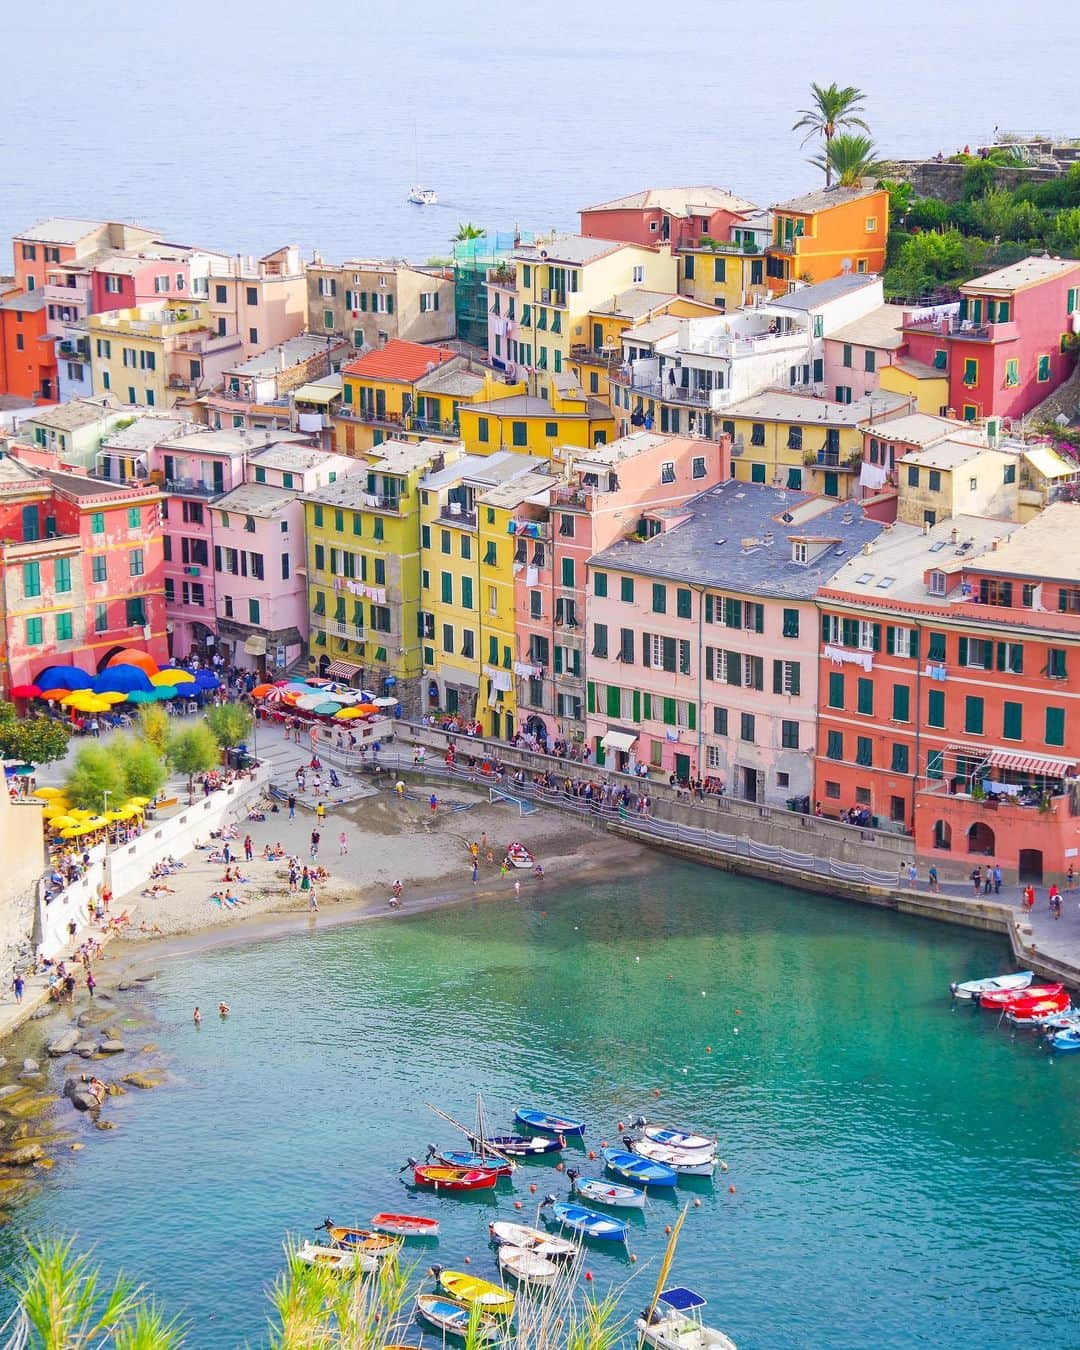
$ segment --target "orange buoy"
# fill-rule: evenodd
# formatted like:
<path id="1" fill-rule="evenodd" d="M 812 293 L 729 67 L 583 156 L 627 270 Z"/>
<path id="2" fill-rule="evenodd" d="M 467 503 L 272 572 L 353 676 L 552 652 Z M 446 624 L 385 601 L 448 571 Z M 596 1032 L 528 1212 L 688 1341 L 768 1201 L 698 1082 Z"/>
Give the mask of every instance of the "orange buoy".
<path id="1" fill-rule="evenodd" d="M 721 1160 L 719 1164 L 722 1171 L 726 1172 L 729 1169 L 725 1161 Z"/>
<path id="2" fill-rule="evenodd" d="M 701 1202 L 700 1198 L 695 1198 L 694 1203 L 694 1208 L 701 1207 Z"/>
<path id="3" fill-rule="evenodd" d="M 471 1264 L 471 1256 L 467 1255 L 464 1258 L 464 1264 Z"/>
<path id="4" fill-rule="evenodd" d="M 596 1154 L 594 1150 L 589 1150 L 587 1155 L 590 1160 L 595 1160 Z"/>
<path id="5" fill-rule="evenodd" d="M 522 1202 L 519 1200 L 514 1202 L 514 1208 L 519 1210 L 522 1209 Z"/>
<path id="6" fill-rule="evenodd" d="M 707 1055 L 712 1053 L 712 1049 L 711 1045 L 706 1047 L 706 1051 Z"/>
<path id="7" fill-rule="evenodd" d="M 736 1008 L 738 1009 L 735 1010 L 735 1015 L 742 1015 L 741 1009 Z"/>
<path id="8" fill-rule="evenodd" d="M 608 1145 L 606 1140 L 601 1140 L 600 1143 L 600 1147 L 605 1149 Z"/>
<path id="9" fill-rule="evenodd" d="M 618 1122 L 617 1127 L 618 1132 L 621 1134 L 625 1127 L 623 1122 Z"/>
<path id="10" fill-rule="evenodd" d="M 530 1193 L 535 1194 L 537 1189 L 536 1183 L 531 1183 L 529 1187 Z"/>
<path id="11" fill-rule="evenodd" d="M 665 1225 L 664 1231 L 666 1235 L 670 1235 L 671 1231 L 671 1225 Z"/>
<path id="12" fill-rule="evenodd" d="M 586 1281 L 592 1281 L 593 1277 L 592 1272 L 587 1270 L 584 1277 Z"/>
<path id="13" fill-rule="evenodd" d="M 555 1170 L 561 1173 L 564 1169 L 564 1164 L 561 1160 L 560 1162 L 556 1164 Z"/>
<path id="14" fill-rule="evenodd" d="M 631 1263 L 636 1263 L 637 1259 L 636 1254 L 630 1254 L 629 1259 Z"/>
<path id="15" fill-rule="evenodd" d="M 661 1094 L 660 1090 L 656 1088 L 652 1089 L 652 1093 L 655 1097 L 659 1098 Z"/>
<path id="16" fill-rule="evenodd" d="M 736 1191 L 735 1185 L 731 1184 L 733 1185 L 729 1185 L 729 1193 L 733 1195 Z"/>

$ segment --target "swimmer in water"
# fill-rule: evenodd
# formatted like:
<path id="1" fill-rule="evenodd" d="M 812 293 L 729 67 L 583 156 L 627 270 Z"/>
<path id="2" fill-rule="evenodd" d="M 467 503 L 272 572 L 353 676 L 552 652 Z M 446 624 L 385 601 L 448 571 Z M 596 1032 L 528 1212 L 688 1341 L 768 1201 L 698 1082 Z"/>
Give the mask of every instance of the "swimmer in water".
<path id="1" fill-rule="evenodd" d="M 229 1015 L 230 1010 L 229 1005 L 223 1001 L 219 1003 L 219 1009 L 218 1009 L 220 1017 L 224 1019 Z"/>

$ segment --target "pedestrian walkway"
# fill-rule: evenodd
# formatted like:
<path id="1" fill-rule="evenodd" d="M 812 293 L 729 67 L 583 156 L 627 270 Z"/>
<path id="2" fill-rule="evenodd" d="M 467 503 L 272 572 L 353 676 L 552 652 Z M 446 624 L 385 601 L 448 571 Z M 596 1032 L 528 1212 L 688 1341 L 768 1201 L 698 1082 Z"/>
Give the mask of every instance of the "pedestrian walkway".
<path id="1" fill-rule="evenodd" d="M 259 727 L 258 744 L 258 758 L 270 766 L 272 785 L 281 796 L 295 795 L 298 806 L 314 811 L 319 801 L 323 802 L 328 810 L 374 794 L 378 790 L 360 776 L 358 753 L 339 750 L 332 746 L 316 744 L 316 749 L 323 766 L 321 771 L 311 770 L 312 747 L 306 735 L 302 733 L 300 743 L 287 739 L 279 724 Z M 296 774 L 301 767 L 305 770 L 305 786 L 303 790 L 298 789 Z M 331 767 L 337 775 L 341 787 L 331 787 L 330 774 Z M 321 791 L 316 790 L 316 782 L 321 780 Z"/>

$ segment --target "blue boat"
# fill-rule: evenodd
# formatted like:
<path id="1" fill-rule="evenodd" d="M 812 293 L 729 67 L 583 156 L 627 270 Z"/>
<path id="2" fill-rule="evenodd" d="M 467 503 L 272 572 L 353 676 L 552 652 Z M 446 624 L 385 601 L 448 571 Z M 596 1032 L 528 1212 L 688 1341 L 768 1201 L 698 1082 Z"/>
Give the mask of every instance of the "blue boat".
<path id="1" fill-rule="evenodd" d="M 542 1130 L 547 1133 L 565 1136 L 583 1136 L 585 1129 L 584 1122 L 558 1116 L 533 1108 L 517 1108 L 515 1112 L 515 1119 L 526 1128 Z"/>
<path id="2" fill-rule="evenodd" d="M 498 1158 L 489 1153 L 484 1154 L 467 1150 L 443 1150 L 430 1145 L 427 1156 L 428 1160 L 443 1164 L 447 1166 L 468 1169 L 494 1169 L 499 1177 L 512 1177 L 517 1165 L 514 1161 Z"/>
<path id="3" fill-rule="evenodd" d="M 539 1136 L 528 1137 L 520 1134 L 513 1134 L 490 1136 L 483 1139 L 478 1135 L 469 1134 L 468 1139 L 474 1149 L 485 1143 L 492 1146 L 505 1156 L 515 1157 L 540 1156 L 560 1152 L 563 1143 L 558 1139 L 550 1139 Z"/>
<path id="4" fill-rule="evenodd" d="M 551 1205 L 553 1218 L 560 1225 L 589 1238 L 600 1240 L 626 1241 L 629 1226 L 624 1222 L 599 1213 L 581 1205 L 570 1202 L 555 1202 L 551 1196 L 542 1203 L 541 1208 Z"/>
<path id="5" fill-rule="evenodd" d="M 613 1148 L 605 1148 L 602 1153 L 607 1169 L 624 1180 L 635 1183 L 640 1186 L 675 1186 L 679 1178 L 673 1168 L 631 1152 Z"/>
<path id="6" fill-rule="evenodd" d="M 1059 1031 L 1051 1037 L 1049 1043 L 1052 1050 L 1057 1052 L 1080 1051 L 1080 1029 L 1072 1028 Z"/>

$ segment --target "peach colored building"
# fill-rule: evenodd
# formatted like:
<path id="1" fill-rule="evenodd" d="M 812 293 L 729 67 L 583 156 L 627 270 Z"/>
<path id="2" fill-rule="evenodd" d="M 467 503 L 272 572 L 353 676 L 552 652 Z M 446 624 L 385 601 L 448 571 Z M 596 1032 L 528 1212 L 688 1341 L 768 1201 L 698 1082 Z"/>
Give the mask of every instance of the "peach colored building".
<path id="1" fill-rule="evenodd" d="M 780 805 L 810 796 L 813 779 L 817 695 L 818 621 L 814 598 L 817 587 L 883 528 L 865 518 L 857 505 L 728 480 L 678 507 L 643 512 L 644 542 L 623 540 L 590 559 L 587 712 L 588 740 L 598 760 L 632 772 L 641 764 L 675 781 L 710 780 L 712 788 L 746 800 Z"/>

